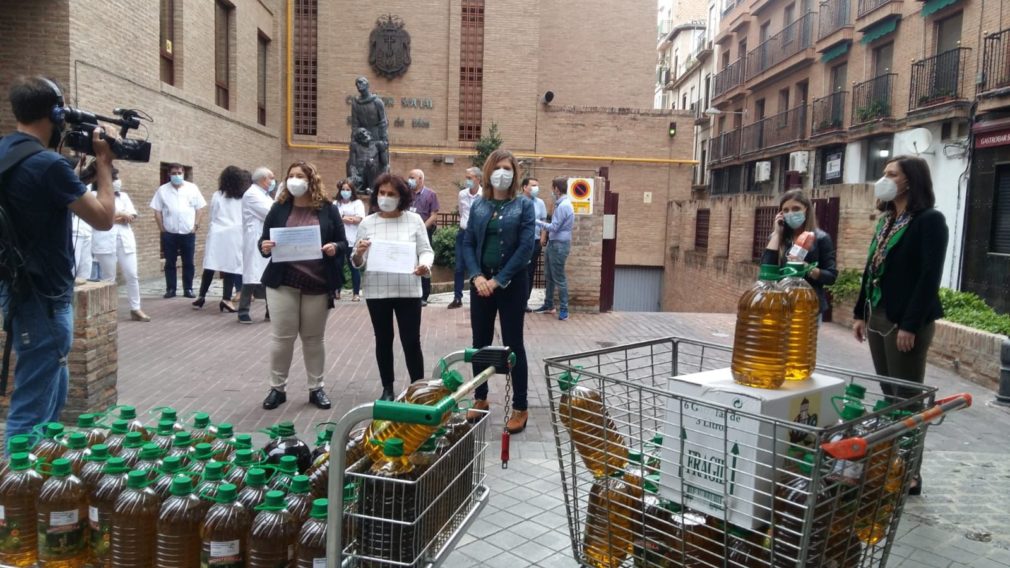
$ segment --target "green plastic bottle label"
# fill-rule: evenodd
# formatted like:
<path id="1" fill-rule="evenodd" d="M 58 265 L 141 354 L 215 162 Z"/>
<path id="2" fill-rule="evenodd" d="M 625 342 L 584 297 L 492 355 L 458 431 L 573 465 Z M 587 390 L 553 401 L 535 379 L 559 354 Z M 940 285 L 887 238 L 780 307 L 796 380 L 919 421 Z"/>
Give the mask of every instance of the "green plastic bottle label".
<path id="1" fill-rule="evenodd" d="M 80 518 L 79 512 L 75 509 L 70 511 L 52 512 L 38 524 L 39 555 L 42 560 L 61 560 L 73 558 L 84 550 L 87 543 L 85 539 L 87 518 Z"/>
<path id="2" fill-rule="evenodd" d="M 201 568 L 240 568 L 244 566 L 243 556 L 240 540 L 229 540 L 227 541 L 215 541 L 205 542 L 201 554 Z"/>

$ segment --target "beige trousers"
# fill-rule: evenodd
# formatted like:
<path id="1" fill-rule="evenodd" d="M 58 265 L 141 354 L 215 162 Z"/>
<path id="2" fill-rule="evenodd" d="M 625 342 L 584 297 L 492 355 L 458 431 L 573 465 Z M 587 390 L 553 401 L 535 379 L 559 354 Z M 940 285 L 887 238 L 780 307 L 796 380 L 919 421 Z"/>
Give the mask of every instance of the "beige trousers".
<path id="1" fill-rule="evenodd" d="M 271 313 L 272 340 L 270 382 L 272 387 L 281 391 L 285 390 L 293 354 L 295 338 L 300 336 L 309 390 L 323 388 L 324 384 L 323 376 L 325 364 L 324 334 L 328 313 L 327 298 L 326 294 L 312 295 L 304 295 L 296 288 L 282 286 L 275 288 L 266 287 L 267 299 Z"/>

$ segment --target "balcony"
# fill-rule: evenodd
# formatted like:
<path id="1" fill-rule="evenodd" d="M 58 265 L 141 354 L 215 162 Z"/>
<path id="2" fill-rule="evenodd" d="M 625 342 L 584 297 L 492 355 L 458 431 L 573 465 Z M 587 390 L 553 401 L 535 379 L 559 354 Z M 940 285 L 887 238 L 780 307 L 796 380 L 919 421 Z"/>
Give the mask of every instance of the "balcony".
<path id="1" fill-rule="evenodd" d="M 812 122 L 811 131 L 812 135 L 821 135 L 844 130 L 846 104 L 848 95 L 848 91 L 840 91 L 813 101 L 812 110 Z"/>
<path id="2" fill-rule="evenodd" d="M 984 40 L 983 63 L 983 80 L 980 86 L 980 92 L 986 92 L 1010 88 L 1010 28 L 986 36 Z"/>
<path id="3" fill-rule="evenodd" d="M 823 40 L 835 32 L 847 26 L 852 25 L 851 16 L 851 0 L 828 0 L 821 4 L 819 10 L 818 33 L 817 40 Z"/>
<path id="4" fill-rule="evenodd" d="M 729 160 L 737 158 L 740 153 L 740 129 L 736 129 L 722 134 L 710 140 L 710 152 L 709 159 L 710 163 Z"/>
<path id="5" fill-rule="evenodd" d="M 965 80 L 971 49 L 962 47 L 947 51 L 912 64 L 909 108 L 910 112 L 928 107 L 954 102 L 965 101 L 967 97 L 967 86 Z"/>
<path id="6" fill-rule="evenodd" d="M 801 105 L 758 121 L 743 128 L 741 136 L 741 154 L 750 154 L 759 152 L 765 149 L 800 141 L 805 139 L 807 109 L 806 105 Z"/>
<path id="7" fill-rule="evenodd" d="M 885 5 L 897 1 L 895 0 L 859 0 L 857 10 L 857 18 L 862 18 L 879 8 Z"/>
<path id="8" fill-rule="evenodd" d="M 713 98 L 717 98 L 743 83 L 745 58 L 741 57 L 726 67 L 714 77 L 713 84 Z"/>
<path id="9" fill-rule="evenodd" d="M 856 126 L 886 118 L 893 118 L 893 86 L 898 74 L 891 73 L 881 75 L 867 81 L 857 84 L 853 88 L 853 101 L 851 121 L 852 126 Z"/>
<path id="10" fill-rule="evenodd" d="M 747 54 L 746 59 L 746 80 L 750 80 L 800 52 L 813 46 L 813 31 L 814 17 L 816 13 L 809 12 L 799 19 L 785 27 L 777 34 L 769 38 Z"/>

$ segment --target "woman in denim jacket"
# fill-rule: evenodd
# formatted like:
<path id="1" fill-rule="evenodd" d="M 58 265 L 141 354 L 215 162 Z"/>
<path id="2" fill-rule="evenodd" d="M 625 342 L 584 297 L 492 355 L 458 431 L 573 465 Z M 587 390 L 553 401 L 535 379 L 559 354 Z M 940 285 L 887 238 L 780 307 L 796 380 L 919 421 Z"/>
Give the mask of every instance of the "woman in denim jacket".
<path id="1" fill-rule="evenodd" d="M 462 252 L 466 273 L 470 281 L 471 324 L 474 348 L 489 346 L 493 340 L 496 315 L 500 317 L 501 341 L 516 354 L 516 362 L 512 370 L 513 401 L 511 414 L 506 427 L 511 434 L 525 430 L 527 419 L 527 364 L 523 334 L 527 281 L 527 267 L 534 249 L 535 212 L 532 201 L 520 197 L 520 185 L 517 162 L 511 152 L 499 148 L 489 156 L 483 167 L 483 198 L 473 203 L 463 241 Z M 476 389 L 474 408 L 468 415 L 469 420 L 479 419 L 481 412 L 489 409 L 487 384 Z M 475 375 L 485 369 L 475 365 Z"/>

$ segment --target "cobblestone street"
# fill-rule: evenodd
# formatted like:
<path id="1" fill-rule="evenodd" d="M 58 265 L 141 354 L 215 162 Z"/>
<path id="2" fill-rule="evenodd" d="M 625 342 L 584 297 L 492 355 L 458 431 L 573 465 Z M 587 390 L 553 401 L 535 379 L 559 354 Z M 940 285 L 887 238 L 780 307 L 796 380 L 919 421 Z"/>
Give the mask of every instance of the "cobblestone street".
<path id="1" fill-rule="evenodd" d="M 308 405 L 306 392 L 300 388 L 304 371 L 297 351 L 291 374 L 288 402 L 276 411 L 266 412 L 259 405 L 266 392 L 270 325 L 263 321 L 263 302 L 253 304 L 254 325 L 239 325 L 234 314 L 219 313 L 213 288 L 205 309 L 196 312 L 185 298 L 161 300 L 158 282 L 144 285 L 144 310 L 154 318 L 152 323 L 130 322 L 125 301 L 120 304 L 119 401 L 144 409 L 168 403 L 183 413 L 195 410 L 208 411 L 215 421 L 231 421 L 238 431 L 255 431 L 283 419 L 294 420 L 302 437 L 309 440 L 313 424 L 337 418 L 353 406 L 376 398 L 380 389 L 372 348 L 372 332 L 365 303 L 340 302 L 329 317 L 327 332 L 327 390 L 335 405 L 328 413 Z M 487 463 L 491 502 L 450 557 L 449 566 L 574 566 L 556 451 L 548 414 L 543 358 L 652 338 L 678 336 L 730 344 L 734 318 L 728 314 L 617 313 L 599 315 L 575 314 L 566 323 L 549 316 L 529 315 L 525 328 L 530 362 L 530 423 L 525 433 L 513 437 L 509 470 L 499 468 L 499 442 L 493 433 Z M 974 407 L 952 414 L 942 425 L 929 428 L 923 469 L 924 495 L 909 498 L 888 567 L 1010 567 L 1010 500 L 1005 489 L 1010 482 L 1010 411 L 991 405 L 993 393 L 930 365 L 926 382 L 939 388 L 941 396 L 959 392 L 973 393 Z M 470 344 L 469 309 L 445 310 L 451 295 L 435 295 L 423 314 L 422 343 L 429 368 L 440 357 Z M 852 339 L 847 330 L 835 324 L 821 327 L 819 354 L 822 363 L 870 372 L 869 350 Z M 497 432 L 501 421 L 501 384 L 492 384 L 492 432 Z M 397 362 L 397 390 L 406 385 L 402 356 Z"/>

